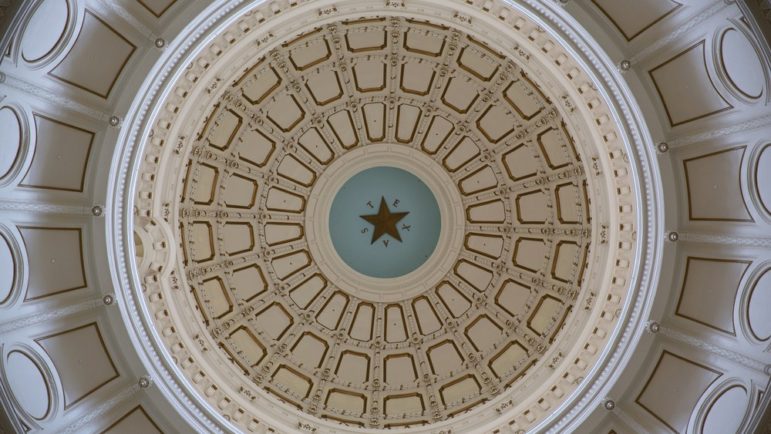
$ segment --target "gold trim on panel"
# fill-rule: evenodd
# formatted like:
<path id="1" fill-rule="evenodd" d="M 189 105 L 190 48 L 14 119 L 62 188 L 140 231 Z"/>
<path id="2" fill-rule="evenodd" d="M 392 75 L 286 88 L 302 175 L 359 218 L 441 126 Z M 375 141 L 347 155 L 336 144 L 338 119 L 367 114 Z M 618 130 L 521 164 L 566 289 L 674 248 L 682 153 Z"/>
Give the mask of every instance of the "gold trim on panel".
<path id="1" fill-rule="evenodd" d="M 704 262 L 726 263 L 745 264 L 745 267 L 740 277 L 734 292 L 734 301 L 730 308 L 733 313 L 733 305 L 735 305 L 740 289 L 739 285 L 744 277 L 752 262 L 751 260 L 737 260 L 718 258 L 714 258 L 691 256 L 687 256 L 682 285 L 681 286 L 677 304 L 675 308 L 675 315 L 684 318 L 702 325 L 731 335 L 736 337 L 735 326 L 735 322 L 732 315 L 733 330 L 726 330 L 716 326 L 684 314 L 680 313 L 681 306 L 685 292 L 685 287 L 688 281 L 689 268 L 692 260 L 696 260 Z"/>
<path id="2" fill-rule="evenodd" d="M 78 232 L 81 273 L 83 284 L 84 285 L 75 287 L 63 289 L 50 293 L 34 297 L 29 297 L 29 288 L 26 289 L 24 301 L 28 301 L 37 300 L 55 295 L 88 287 L 85 268 L 85 258 L 83 245 L 82 228 L 62 227 L 51 227 L 29 226 L 17 226 L 18 229 L 25 247 L 25 251 L 29 251 L 28 245 L 23 232 L 24 229 L 39 230 L 66 231 L 76 231 Z"/>
<path id="3" fill-rule="evenodd" d="M 103 98 L 107 99 L 124 70 L 137 48 L 134 44 L 111 26 L 88 9 L 86 9 L 84 14 L 92 16 L 125 42 L 132 47 L 130 51 L 123 62 L 114 78 L 108 87 L 106 93 L 102 94 L 94 90 L 78 84 L 57 75 L 55 71 L 67 58 L 69 53 L 53 68 L 47 73 L 56 79 L 80 89 Z M 77 44 L 81 35 L 80 31 L 73 46 Z"/>
<path id="4" fill-rule="evenodd" d="M 672 14 L 684 5 L 681 3 L 672 0 L 668 0 L 673 4 L 677 5 L 652 22 L 648 24 L 640 30 L 632 35 L 628 35 L 614 19 L 596 0 L 592 0 L 592 2 L 609 20 L 618 30 L 626 40 L 628 42 L 629 42 L 667 17 Z"/>
<path id="5" fill-rule="evenodd" d="M 692 201 L 690 187 L 690 180 L 688 170 L 688 163 L 700 159 L 714 156 L 722 153 L 731 152 L 740 149 L 743 151 L 739 162 L 739 168 L 740 168 L 746 152 L 747 145 L 741 145 L 701 155 L 691 158 L 683 160 L 684 175 L 686 181 L 685 185 L 688 202 L 688 212 L 689 220 L 696 221 L 713 221 L 736 222 L 755 222 L 747 206 L 747 202 L 744 196 L 744 192 L 741 186 L 741 182 L 739 179 L 735 180 L 739 183 L 738 189 L 744 206 L 744 210 L 750 219 L 707 218 L 699 217 L 695 217 L 692 208 Z"/>
<path id="6" fill-rule="evenodd" d="M 99 434 L 103 434 L 106 433 L 119 424 L 119 423 L 127 418 L 137 411 L 137 410 L 141 412 L 150 423 L 158 432 L 163 433 L 156 423 L 147 413 L 141 405 L 137 405 L 110 425 L 102 430 Z"/>
<path id="7" fill-rule="evenodd" d="M 37 146 L 35 146 L 31 162 L 25 173 L 21 178 L 21 180 L 18 186 L 27 188 L 79 192 L 83 192 L 85 185 L 85 180 L 88 169 L 88 163 L 90 159 L 90 155 L 93 145 L 95 134 L 94 132 L 49 117 L 38 113 L 33 113 L 33 118 L 35 122 L 35 129 L 38 130 L 37 118 L 39 118 L 77 130 L 91 135 L 88 146 L 81 176 L 80 187 L 77 189 L 66 188 L 51 186 L 46 186 L 34 184 L 26 184 L 25 180 L 34 164 L 37 153 Z"/>
<path id="8" fill-rule="evenodd" d="M 644 394 L 656 374 L 665 355 L 668 355 L 718 375 L 710 384 L 712 384 L 723 375 L 723 373 L 710 367 L 693 361 L 682 356 L 678 355 L 666 350 L 663 350 L 654 368 L 634 402 L 663 424 L 673 432 L 678 433 L 676 429 L 663 420 L 662 418 L 640 402 L 640 399 Z"/>
<path id="9" fill-rule="evenodd" d="M 94 327 L 103 350 L 114 372 L 113 376 L 96 386 L 74 401 L 67 403 L 65 395 L 65 401 L 64 410 L 66 411 L 70 408 L 113 380 L 121 376 L 110 353 L 108 350 L 100 330 L 97 322 L 93 320 L 93 322 L 70 329 L 58 332 L 53 334 L 33 339 L 39 345 L 40 345 L 52 361 L 55 367 L 57 363 L 42 343 L 43 341 L 62 335 L 90 327 Z"/>
<path id="10" fill-rule="evenodd" d="M 666 114 L 671 127 L 675 127 L 730 110 L 734 108 L 722 95 L 716 87 L 708 69 L 706 57 L 706 40 L 703 39 L 687 48 L 678 54 L 648 71 L 650 78 L 653 83 Z M 653 74 L 658 69 L 665 66 L 680 57 L 686 54 L 697 46 L 701 46 L 702 52 L 702 57 L 706 74 L 715 92 L 727 106 L 721 109 L 677 122 L 673 122 L 672 116 L 666 103 L 663 95 Z"/>
<path id="11" fill-rule="evenodd" d="M 540 298 L 536 306 L 532 309 L 529 317 L 526 323 L 528 329 L 529 329 L 538 336 L 546 336 L 546 334 L 552 327 L 545 329 L 544 333 L 542 334 L 533 329 L 531 325 L 534 318 L 540 310 L 545 300 L 549 299 L 557 301 L 562 307 L 566 304 L 562 300 L 549 294 L 545 294 L 544 296 Z M 564 322 L 565 316 L 562 322 Z M 566 315 L 564 312 L 563 315 Z"/>
<path id="12" fill-rule="evenodd" d="M 153 14 L 156 18 L 160 18 L 169 8 L 175 4 L 177 0 L 171 0 L 167 6 L 163 8 L 160 12 L 157 12 L 147 5 L 144 0 L 137 0 L 140 4 Z"/>

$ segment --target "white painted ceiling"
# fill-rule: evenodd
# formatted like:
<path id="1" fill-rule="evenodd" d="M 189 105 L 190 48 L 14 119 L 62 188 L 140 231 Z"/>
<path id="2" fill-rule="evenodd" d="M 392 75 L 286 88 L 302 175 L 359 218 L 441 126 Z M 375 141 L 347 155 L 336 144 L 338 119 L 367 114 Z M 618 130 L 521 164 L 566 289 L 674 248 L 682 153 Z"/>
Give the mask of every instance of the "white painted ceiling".
<path id="1" fill-rule="evenodd" d="M 761 0 L 522 1 L 474 0 L 191 2 L 171 0 L 41 0 L 0 6 L 5 54 L 0 63 L 0 393 L 5 414 L 0 425 L 6 432 L 373 432 L 381 430 L 434 433 L 547 431 L 593 433 L 690 432 L 724 433 L 768 429 L 771 322 L 771 65 L 769 3 Z M 387 143 L 425 157 L 460 199 L 458 247 L 420 289 L 385 301 L 340 282 L 309 233 L 306 206 L 326 198 L 321 185 L 336 176 L 335 165 L 361 149 Z"/>

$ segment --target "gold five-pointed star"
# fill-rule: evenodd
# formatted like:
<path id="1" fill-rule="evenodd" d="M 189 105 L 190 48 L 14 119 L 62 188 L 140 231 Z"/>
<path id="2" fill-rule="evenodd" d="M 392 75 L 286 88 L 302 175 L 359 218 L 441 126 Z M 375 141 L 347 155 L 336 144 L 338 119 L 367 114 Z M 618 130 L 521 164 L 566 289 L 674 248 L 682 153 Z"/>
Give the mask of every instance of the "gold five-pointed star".
<path id="1" fill-rule="evenodd" d="M 410 212 L 399 212 L 393 213 L 389 210 L 384 197 L 382 195 L 379 206 L 378 213 L 370 215 L 361 215 L 360 217 L 374 226 L 374 230 L 372 236 L 371 245 L 386 233 L 395 239 L 401 242 L 401 238 L 397 228 L 397 223 L 406 216 Z"/>

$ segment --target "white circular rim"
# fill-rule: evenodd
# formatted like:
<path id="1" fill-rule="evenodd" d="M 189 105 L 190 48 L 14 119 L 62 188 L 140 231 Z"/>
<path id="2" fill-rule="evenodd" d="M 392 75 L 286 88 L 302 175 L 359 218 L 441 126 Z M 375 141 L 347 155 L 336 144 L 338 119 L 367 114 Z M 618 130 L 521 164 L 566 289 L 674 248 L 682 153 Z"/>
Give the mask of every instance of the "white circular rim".
<path id="1" fill-rule="evenodd" d="M 456 261 L 462 247 L 465 227 L 465 220 L 462 200 L 454 182 L 441 166 L 420 151 L 403 145 L 387 144 L 377 144 L 358 148 L 346 153 L 335 161 L 321 174 L 308 199 L 305 224 L 307 241 L 313 258 L 325 276 L 343 290 L 354 296 L 377 302 L 397 302 L 419 295 L 433 286 L 449 272 Z M 391 278 L 379 278 L 365 275 L 353 269 L 340 256 L 334 247 L 328 230 L 331 205 L 339 189 L 354 175 L 366 169 L 383 166 L 394 167 L 408 171 L 424 182 L 436 198 L 441 217 L 441 231 L 435 248 L 431 256 L 418 268 L 402 276 Z"/>

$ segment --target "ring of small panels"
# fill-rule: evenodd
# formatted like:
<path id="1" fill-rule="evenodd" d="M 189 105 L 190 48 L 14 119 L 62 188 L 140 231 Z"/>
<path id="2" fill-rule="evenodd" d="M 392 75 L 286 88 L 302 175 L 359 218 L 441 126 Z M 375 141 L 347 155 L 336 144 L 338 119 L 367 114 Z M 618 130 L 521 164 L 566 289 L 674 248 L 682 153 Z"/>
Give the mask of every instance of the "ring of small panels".
<path id="1" fill-rule="evenodd" d="M 365 17 L 340 19 L 279 41 L 246 59 L 227 76 L 207 72 L 236 30 L 248 33 L 255 13 L 232 25 L 191 67 L 166 106 L 169 115 L 157 120 L 142 164 L 145 188 L 138 188 L 134 239 L 155 249 L 142 248 L 137 271 L 146 276 L 146 301 L 153 307 L 155 323 L 176 361 L 204 397 L 228 419 L 247 429 L 266 421 L 258 415 L 264 408 L 295 408 L 309 415 L 312 424 L 322 420 L 359 428 L 403 428 L 436 424 L 470 414 L 480 407 L 497 415 L 512 407 L 520 410 L 507 421 L 510 426 L 531 427 L 576 386 L 609 335 L 625 296 L 624 273 L 628 273 L 633 240 L 616 241 L 631 229 L 610 212 L 610 203 L 629 202 L 612 208 L 633 214 L 626 168 L 607 174 L 598 168 L 619 156 L 610 151 L 618 137 L 605 106 L 587 80 L 578 86 L 581 102 L 555 92 L 547 76 L 535 76 L 529 71 L 538 68 L 524 49 L 516 59 L 502 53 L 495 45 L 446 22 L 371 14 Z M 381 143 L 394 143 L 423 153 L 446 171 L 462 199 L 466 229 L 462 247 L 450 272 L 423 293 L 398 302 L 374 302 L 340 288 L 318 268 L 305 238 L 304 213 L 315 182 L 332 162 L 354 149 Z M 537 46 L 556 48 L 541 29 L 522 19 L 519 30 Z M 571 112 L 588 110 L 606 143 L 603 150 L 589 142 L 599 134 Z M 554 52 L 552 60 L 569 76 L 584 77 L 564 53 Z M 191 92 L 208 101 L 206 105 L 189 103 Z M 532 395 L 550 381 L 546 394 Z M 609 183 L 618 196 L 606 198 Z M 622 268 L 604 273 L 614 263 Z M 620 249 L 610 250 L 611 237 Z"/>

